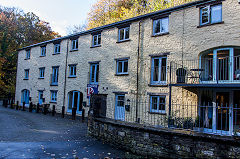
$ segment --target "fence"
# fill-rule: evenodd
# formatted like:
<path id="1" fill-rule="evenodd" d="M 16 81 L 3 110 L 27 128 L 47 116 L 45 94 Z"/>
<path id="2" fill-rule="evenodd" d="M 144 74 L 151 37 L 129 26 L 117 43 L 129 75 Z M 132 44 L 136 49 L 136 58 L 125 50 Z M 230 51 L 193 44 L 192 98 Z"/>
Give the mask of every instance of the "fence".
<path id="1" fill-rule="evenodd" d="M 124 122 L 131 123 L 138 123 L 144 126 L 159 128 L 182 129 L 195 131 L 199 132 L 216 134 L 223 135 L 230 135 L 228 136 L 236 135 L 240 136 L 240 105 L 237 104 L 233 105 L 214 103 L 214 102 L 206 104 L 204 103 L 200 105 L 196 103 L 186 104 L 171 103 L 171 112 L 169 112 L 169 105 L 165 104 L 166 102 L 164 97 L 158 97 L 153 96 L 147 99 L 141 99 L 138 101 L 131 99 L 118 101 L 112 102 L 114 101 L 108 99 L 108 105 L 115 110 L 110 113 L 108 109 L 107 117 Z"/>

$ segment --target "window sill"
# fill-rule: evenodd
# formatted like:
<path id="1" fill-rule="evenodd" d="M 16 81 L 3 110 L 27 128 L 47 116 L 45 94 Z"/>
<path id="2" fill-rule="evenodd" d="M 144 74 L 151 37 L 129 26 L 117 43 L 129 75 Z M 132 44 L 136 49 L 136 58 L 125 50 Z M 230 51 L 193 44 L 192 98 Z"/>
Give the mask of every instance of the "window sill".
<path id="1" fill-rule="evenodd" d="M 41 55 L 38 57 L 46 57 L 46 54 L 45 56 Z"/>
<path id="2" fill-rule="evenodd" d="M 152 87 L 168 87 L 168 84 L 150 84 L 147 86 Z"/>
<path id="3" fill-rule="evenodd" d="M 76 78 L 78 76 L 68 76 L 68 78 Z"/>
<path id="4" fill-rule="evenodd" d="M 215 23 L 210 23 L 202 25 L 197 26 L 197 28 L 202 28 L 203 27 L 215 25 L 219 24 L 223 24 L 225 22 L 223 21 Z"/>
<path id="5" fill-rule="evenodd" d="M 101 47 L 101 45 L 93 45 L 95 46 L 91 46 L 90 48 L 94 48 Z"/>
<path id="6" fill-rule="evenodd" d="M 165 33 L 153 34 L 152 37 L 155 37 L 167 35 L 170 33 L 168 32 Z"/>
<path id="7" fill-rule="evenodd" d="M 58 84 L 50 84 L 50 86 L 58 86 Z"/>
<path id="8" fill-rule="evenodd" d="M 149 114 L 154 114 L 163 115 L 167 115 L 166 112 L 154 112 L 148 111 Z"/>
<path id="9" fill-rule="evenodd" d="M 59 55 L 61 53 L 54 53 L 51 55 Z"/>
<path id="10" fill-rule="evenodd" d="M 115 76 L 128 76 L 130 74 L 127 73 L 125 74 L 115 74 Z"/>
<path id="11" fill-rule="evenodd" d="M 131 41 L 131 39 L 127 39 L 125 40 L 118 41 L 115 43 L 120 43 L 127 42 Z"/>
<path id="12" fill-rule="evenodd" d="M 74 50 L 70 50 L 70 52 L 74 52 L 79 50 L 77 49 L 72 49 Z"/>
<path id="13" fill-rule="evenodd" d="M 23 80 L 30 80 L 25 78 L 24 78 Z"/>
<path id="14" fill-rule="evenodd" d="M 52 103 L 56 104 L 58 102 L 56 101 L 51 101 L 48 103 Z"/>
<path id="15" fill-rule="evenodd" d="M 23 60 L 29 60 L 31 58 L 26 58 Z"/>
<path id="16" fill-rule="evenodd" d="M 44 77 L 40 77 L 37 79 L 44 79 Z"/>

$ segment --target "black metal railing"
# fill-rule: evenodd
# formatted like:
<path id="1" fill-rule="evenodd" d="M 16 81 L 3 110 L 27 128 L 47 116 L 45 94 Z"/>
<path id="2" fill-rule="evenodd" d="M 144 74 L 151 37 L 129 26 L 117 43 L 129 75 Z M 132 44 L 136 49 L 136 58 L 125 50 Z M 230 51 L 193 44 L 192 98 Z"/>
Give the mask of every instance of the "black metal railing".
<path id="1" fill-rule="evenodd" d="M 183 104 L 171 103 L 171 113 L 168 112 L 169 108 L 169 105 L 163 104 L 160 102 L 154 102 L 149 99 L 142 99 L 137 102 L 137 110 L 136 107 L 136 100 L 131 100 L 127 99 L 129 100 L 125 100 L 124 106 L 118 108 L 114 103 L 108 100 L 108 103 L 114 104 L 112 106 L 115 110 L 112 114 L 108 114 L 106 118 L 111 118 L 121 122 L 132 123 L 137 123 L 148 127 L 161 128 L 180 129 L 200 132 L 214 134 L 231 136 L 234 135 L 240 136 L 240 104 L 225 105 L 212 102 L 201 104 L 195 103 L 187 104 Z"/>
<path id="2" fill-rule="evenodd" d="M 215 58 L 203 58 L 194 60 L 190 60 L 174 61 L 170 62 L 170 70 L 171 68 L 170 74 L 171 84 L 204 84 L 208 83 L 212 84 L 219 83 L 240 83 L 240 56 L 235 56 L 233 57 L 220 57 L 213 59 Z"/>

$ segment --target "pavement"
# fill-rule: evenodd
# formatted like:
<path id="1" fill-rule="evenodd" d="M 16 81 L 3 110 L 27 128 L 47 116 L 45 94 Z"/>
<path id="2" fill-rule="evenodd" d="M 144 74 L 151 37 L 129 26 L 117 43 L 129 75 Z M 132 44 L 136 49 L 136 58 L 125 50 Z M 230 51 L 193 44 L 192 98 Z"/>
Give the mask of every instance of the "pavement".
<path id="1" fill-rule="evenodd" d="M 0 159 L 15 158 L 63 158 L 80 158 L 86 159 L 105 158 L 140 158 L 133 155 L 128 152 L 123 151 L 88 136 L 87 135 L 87 124 L 82 122 L 78 120 L 72 120 L 68 118 L 62 118 L 58 116 L 52 117 L 50 114 L 46 115 L 11 109 L 0 106 Z"/>

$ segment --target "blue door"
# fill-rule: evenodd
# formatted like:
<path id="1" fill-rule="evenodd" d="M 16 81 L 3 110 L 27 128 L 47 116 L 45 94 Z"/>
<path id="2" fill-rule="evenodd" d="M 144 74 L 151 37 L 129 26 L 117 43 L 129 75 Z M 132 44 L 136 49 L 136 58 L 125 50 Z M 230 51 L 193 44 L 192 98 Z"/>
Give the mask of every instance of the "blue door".
<path id="1" fill-rule="evenodd" d="M 22 105 L 24 101 L 25 102 L 25 106 L 29 106 L 29 97 L 30 93 L 28 89 L 27 91 L 26 89 L 22 91 L 21 94 L 21 101 Z"/>
<path id="2" fill-rule="evenodd" d="M 124 121 L 125 119 L 125 104 L 124 106 L 125 95 L 116 95 L 115 108 L 115 118 L 116 120 L 120 120 Z"/>
<path id="3" fill-rule="evenodd" d="M 39 91 L 39 104 L 42 105 L 43 103 L 43 91 Z"/>

